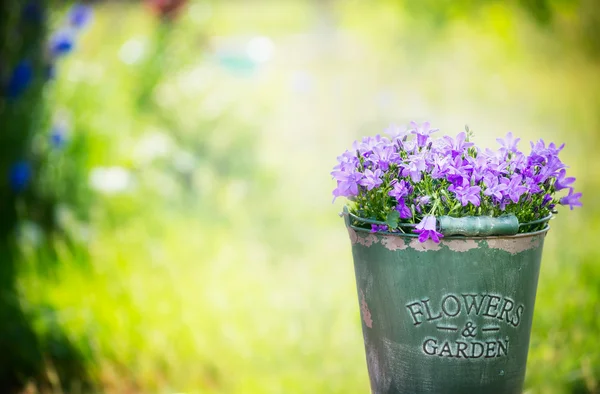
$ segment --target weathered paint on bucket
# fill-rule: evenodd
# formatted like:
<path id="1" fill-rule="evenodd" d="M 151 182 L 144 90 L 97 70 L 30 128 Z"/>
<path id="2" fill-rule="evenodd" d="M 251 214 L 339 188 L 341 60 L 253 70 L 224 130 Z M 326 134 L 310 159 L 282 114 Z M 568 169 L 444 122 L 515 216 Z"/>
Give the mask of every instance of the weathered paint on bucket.
<path id="1" fill-rule="evenodd" d="M 522 393 L 543 242 L 548 229 L 534 233 L 503 237 L 468 238 L 464 237 L 445 237 L 438 245 L 430 241 L 421 243 L 409 234 L 370 233 L 366 230 L 351 226 L 346 215 L 346 222 L 351 240 L 367 362 L 372 391 L 377 394 L 392 393 L 469 393 Z"/>

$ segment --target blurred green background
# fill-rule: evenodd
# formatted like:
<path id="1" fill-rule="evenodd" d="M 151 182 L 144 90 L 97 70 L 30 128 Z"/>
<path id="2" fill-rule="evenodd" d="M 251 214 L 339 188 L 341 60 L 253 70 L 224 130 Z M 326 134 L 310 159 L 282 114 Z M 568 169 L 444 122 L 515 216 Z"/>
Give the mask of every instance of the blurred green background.
<path id="1" fill-rule="evenodd" d="M 159 0 L 142 2 L 95 1 L 93 22 L 79 34 L 73 52 L 56 62 L 56 78 L 35 83 L 19 100 L 0 98 L 1 169 L 8 180 L 2 180 L 0 366 L 0 392 L 48 393 L 367 393 L 369 389 L 349 242 L 340 217 L 342 201 L 331 204 L 333 184 L 329 174 L 337 156 L 359 137 L 380 133 L 390 123 L 428 120 L 447 134 L 458 134 L 467 122 L 476 133 L 475 141 L 487 147 L 509 130 L 522 137 L 521 149 L 538 138 L 567 144 L 562 155 L 583 194 L 583 209 L 559 213 L 546 240 L 526 380 L 527 393 L 600 393 L 600 252 L 596 238 L 600 224 L 600 155 L 600 5 L 594 0 L 379 0 L 181 1 L 178 10 L 168 13 Z M 3 8 L 1 77 L 9 75 L 23 48 L 44 54 L 42 42 L 60 27 L 72 4 L 65 2 L 46 3 L 47 17 L 31 39 L 19 32 L 18 11 L 24 2 L 10 0 Z M 25 190 L 14 190 L 14 161 L 33 162 Z"/>

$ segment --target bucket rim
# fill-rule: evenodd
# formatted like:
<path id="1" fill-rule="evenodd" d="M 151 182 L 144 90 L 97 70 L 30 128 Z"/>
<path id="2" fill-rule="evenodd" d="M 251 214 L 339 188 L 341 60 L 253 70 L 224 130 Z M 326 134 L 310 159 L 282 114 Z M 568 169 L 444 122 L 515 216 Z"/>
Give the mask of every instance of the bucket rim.
<path id="1" fill-rule="evenodd" d="M 539 236 L 548 232 L 550 228 L 549 222 L 545 226 L 543 229 L 532 232 L 519 233 L 512 235 L 498 235 L 476 236 L 466 236 L 460 235 L 444 236 L 442 240 L 477 240 L 510 239 L 515 239 Z M 368 233 L 373 235 L 386 236 L 394 236 L 404 238 L 419 238 L 418 234 L 398 232 L 380 231 L 372 232 L 371 230 L 353 225 L 350 222 L 350 213 L 347 206 L 345 206 L 343 211 L 339 215 L 343 217 L 347 227 L 359 232 Z M 544 221 L 548 222 L 555 217 L 551 214 L 548 216 L 537 221 Z"/>

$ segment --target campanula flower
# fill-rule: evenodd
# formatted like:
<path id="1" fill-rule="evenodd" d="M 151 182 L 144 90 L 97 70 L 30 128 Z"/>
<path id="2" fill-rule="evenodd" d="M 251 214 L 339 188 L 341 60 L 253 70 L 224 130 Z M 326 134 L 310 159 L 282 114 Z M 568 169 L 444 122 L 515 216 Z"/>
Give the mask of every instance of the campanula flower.
<path id="1" fill-rule="evenodd" d="M 496 140 L 501 146 L 500 150 L 499 151 L 505 155 L 512 152 L 518 152 L 517 145 L 520 140 L 520 138 L 514 138 L 512 132 L 508 132 L 505 137 L 504 139 L 498 138 Z"/>
<path id="2" fill-rule="evenodd" d="M 492 196 L 498 201 L 502 199 L 509 185 L 502 183 L 500 183 L 497 176 L 491 175 L 484 178 L 483 182 L 486 187 L 483 193 L 487 196 Z"/>
<path id="3" fill-rule="evenodd" d="M 380 225 L 372 224 L 371 227 L 371 233 L 382 232 L 388 231 L 388 226 L 384 225 Z"/>
<path id="4" fill-rule="evenodd" d="M 463 183 L 459 186 L 451 185 L 448 190 L 454 193 L 457 199 L 461 202 L 462 206 L 466 206 L 469 202 L 476 206 L 480 206 L 480 196 L 481 188 L 478 186 L 471 186 L 468 180 L 463 177 Z"/>
<path id="5" fill-rule="evenodd" d="M 390 141 L 386 138 L 379 135 L 372 137 L 364 137 L 360 143 L 357 140 L 353 145 L 353 151 L 357 151 L 362 155 L 366 157 L 370 157 L 375 147 L 381 144 L 388 144 Z"/>
<path id="6" fill-rule="evenodd" d="M 364 172 L 364 177 L 358 181 L 358 184 L 367 188 L 367 190 L 371 190 L 381 185 L 383 182 L 382 178 L 381 180 L 382 170 L 378 169 L 373 171 L 366 169 Z"/>
<path id="7" fill-rule="evenodd" d="M 566 170 L 562 168 L 556 177 L 556 180 L 554 184 L 556 190 L 559 191 L 568 188 L 570 188 L 573 183 L 575 182 L 576 178 L 574 177 L 566 177 Z"/>
<path id="8" fill-rule="evenodd" d="M 513 203 L 518 203 L 520 198 L 523 194 L 527 192 L 527 187 L 522 184 L 523 179 L 521 175 L 515 175 L 509 180 L 503 177 L 502 181 L 506 182 L 507 186 L 507 192 L 508 190 L 507 196 L 511 199 Z"/>
<path id="9" fill-rule="evenodd" d="M 422 172 L 426 170 L 427 166 L 424 157 L 420 155 L 415 155 L 410 158 L 409 161 L 405 166 L 402 173 L 403 176 L 410 176 L 413 182 L 419 182 L 422 176 Z"/>
<path id="10" fill-rule="evenodd" d="M 540 157 L 547 158 L 557 156 L 563 148 L 564 148 L 565 144 L 563 144 L 558 147 L 553 143 L 550 143 L 546 148 L 544 139 L 539 139 L 536 143 L 530 142 L 531 148 L 531 157 Z"/>
<path id="11" fill-rule="evenodd" d="M 552 201 L 553 198 L 552 197 L 550 194 L 547 194 L 543 197 L 541 205 L 542 207 L 545 206 Z"/>
<path id="12" fill-rule="evenodd" d="M 580 198 L 582 197 L 582 193 L 573 193 L 573 189 L 571 188 L 568 195 L 560 199 L 559 203 L 562 205 L 568 205 L 571 211 L 575 207 L 581 207 L 582 205 Z"/>
<path id="13" fill-rule="evenodd" d="M 369 158 L 371 162 L 384 171 L 387 171 L 391 163 L 396 163 L 399 161 L 400 157 L 396 152 L 393 146 L 380 144 L 373 147 L 372 150 L 373 154 Z"/>
<path id="14" fill-rule="evenodd" d="M 436 231 L 437 222 L 435 216 L 431 215 L 425 215 L 419 224 L 415 227 L 414 232 L 420 235 L 418 238 L 420 242 L 424 242 L 428 239 L 432 239 L 435 243 L 439 243 L 443 235 Z"/>
<path id="15" fill-rule="evenodd" d="M 432 129 L 429 122 L 425 122 L 419 126 L 417 122 L 410 122 L 411 129 L 411 133 L 416 134 L 417 138 L 417 146 L 422 147 L 426 146 L 429 140 L 431 134 L 438 131 L 440 129 Z"/>
<path id="16" fill-rule="evenodd" d="M 332 171 L 333 178 L 337 180 L 338 186 L 333 192 L 334 198 L 334 202 L 336 198 L 341 196 L 346 197 L 352 197 L 358 195 L 359 189 L 359 183 L 363 177 L 363 174 L 355 170 L 342 170 L 338 171 Z"/>
<path id="17" fill-rule="evenodd" d="M 480 155 L 475 158 L 469 156 L 466 158 L 468 165 L 468 167 L 471 171 L 471 176 L 474 180 L 477 183 L 484 179 L 485 175 L 491 174 L 490 168 L 490 164 L 488 163 L 486 159 L 483 155 Z"/>
<path id="18" fill-rule="evenodd" d="M 520 152 L 515 152 L 512 158 L 509 162 L 506 162 L 506 168 L 510 174 L 515 172 L 519 173 L 523 172 L 527 167 L 528 158 Z"/>
<path id="19" fill-rule="evenodd" d="M 566 167 L 562 162 L 557 156 L 550 156 L 542 167 L 537 175 L 536 180 L 541 183 L 545 182 L 549 178 L 558 174 L 560 170 Z"/>
<path id="20" fill-rule="evenodd" d="M 535 178 L 537 177 L 525 177 L 524 179 L 526 188 L 529 194 L 536 194 L 541 192 L 542 190 L 540 186 L 540 182 Z"/>
<path id="21" fill-rule="evenodd" d="M 409 183 L 404 180 L 395 183 L 392 190 L 388 192 L 388 195 L 394 197 L 398 201 L 402 201 L 404 197 L 408 196 L 410 193 L 410 187 Z"/>
<path id="22" fill-rule="evenodd" d="M 356 155 L 356 152 L 351 152 L 347 150 L 341 155 L 337 157 L 338 163 L 334 168 L 334 170 L 343 170 L 356 169 L 359 163 L 359 159 Z"/>
<path id="23" fill-rule="evenodd" d="M 466 141 L 467 137 L 466 132 L 460 132 L 455 139 L 451 138 L 452 137 L 447 137 L 447 141 L 449 144 L 450 152 L 453 158 L 464 153 L 465 150 L 475 145 L 471 142 Z"/>
<path id="24" fill-rule="evenodd" d="M 408 206 L 406 206 L 404 199 L 400 199 L 398 204 L 396 205 L 395 209 L 399 214 L 401 219 L 408 219 L 412 217 L 412 212 Z"/>
<path id="25" fill-rule="evenodd" d="M 386 130 L 385 128 L 385 133 L 389 135 L 392 140 L 402 140 L 402 139 L 410 134 L 410 130 L 405 126 L 390 125 Z"/>
<path id="26" fill-rule="evenodd" d="M 448 156 L 436 156 L 433 163 L 431 167 L 432 168 L 431 175 L 433 179 L 440 179 L 446 177 L 450 170 L 450 160 Z"/>
<path id="27" fill-rule="evenodd" d="M 415 204 L 422 207 L 425 206 L 430 203 L 431 199 L 431 196 L 427 195 L 423 196 L 421 196 L 416 199 L 415 200 Z"/>

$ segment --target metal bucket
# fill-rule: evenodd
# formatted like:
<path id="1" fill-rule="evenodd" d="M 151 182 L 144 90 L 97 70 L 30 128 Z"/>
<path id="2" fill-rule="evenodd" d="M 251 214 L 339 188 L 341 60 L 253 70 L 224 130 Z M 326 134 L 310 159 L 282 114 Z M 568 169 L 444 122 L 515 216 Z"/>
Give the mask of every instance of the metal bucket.
<path id="1" fill-rule="evenodd" d="M 373 233 L 351 225 L 349 217 L 344 215 L 351 240 L 367 362 L 372 392 L 377 394 L 392 393 L 469 393 L 522 393 L 543 242 L 549 226 L 540 231 L 510 236 L 468 237 L 444 237 L 438 245 L 430 240 L 423 244 L 410 234 Z"/>

